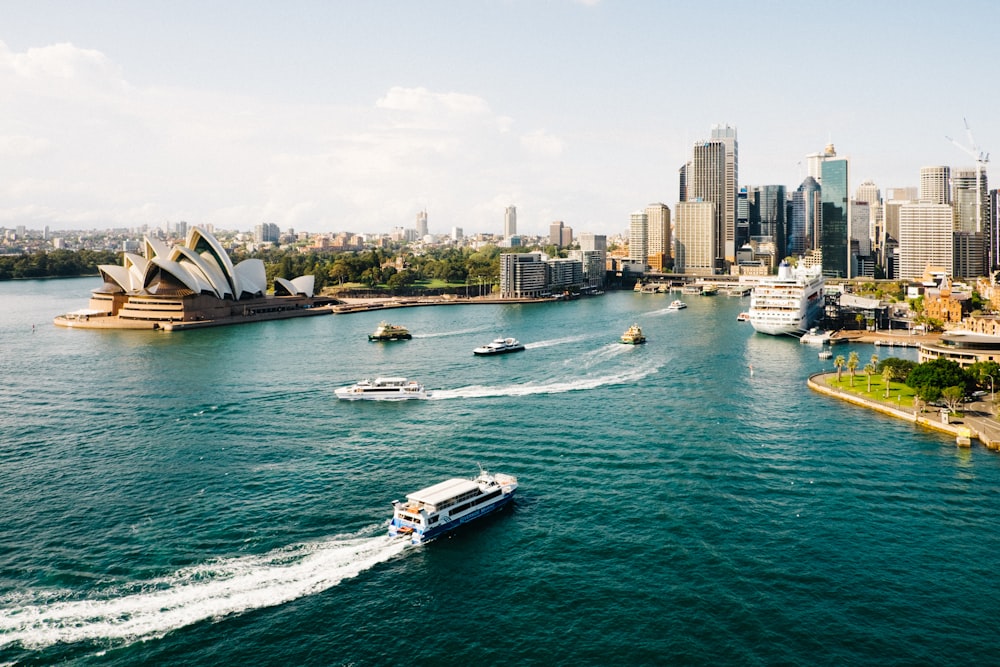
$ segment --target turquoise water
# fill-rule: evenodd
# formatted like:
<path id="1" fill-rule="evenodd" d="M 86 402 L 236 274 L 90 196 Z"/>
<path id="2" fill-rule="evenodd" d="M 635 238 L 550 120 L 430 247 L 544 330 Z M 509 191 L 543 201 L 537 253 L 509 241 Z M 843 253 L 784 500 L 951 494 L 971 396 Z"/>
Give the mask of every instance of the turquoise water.
<path id="1" fill-rule="evenodd" d="M 804 387 L 808 374 L 833 365 L 796 341 L 757 335 L 735 316 L 748 305 L 733 298 L 687 296 L 688 310 L 665 312 L 671 297 L 618 293 L 568 303 L 415 308 L 175 333 L 74 331 L 51 326 L 52 316 L 84 306 L 96 279 L 0 283 L 0 430 L 0 663 L 113 665 L 172 664 L 350 665 L 935 664 L 998 663 L 998 584 L 1000 455 L 979 448 L 957 449 L 948 437 L 813 394 Z M 384 537 L 391 500 L 452 475 L 474 475 L 478 465 L 519 476 L 519 496 L 511 509 L 421 548 Z M 368 376 L 392 374 L 418 379 L 434 391 L 433 400 L 389 403 L 335 401 L 331 390 Z M 500 335 L 514 335 L 528 346 L 524 353 L 478 359 L 470 350 Z M 385 318 L 411 328 L 413 341 L 370 344 L 365 337 Z M 643 326 L 649 344 L 632 348 L 615 341 L 633 321 Z M 862 360 L 882 349 L 857 345 Z"/>

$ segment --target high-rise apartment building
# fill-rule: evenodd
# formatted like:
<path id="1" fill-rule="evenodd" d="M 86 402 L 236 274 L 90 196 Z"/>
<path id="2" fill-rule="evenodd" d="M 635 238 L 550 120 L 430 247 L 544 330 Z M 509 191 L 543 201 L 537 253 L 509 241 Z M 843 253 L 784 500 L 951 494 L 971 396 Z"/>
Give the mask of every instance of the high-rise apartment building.
<path id="1" fill-rule="evenodd" d="M 938 204 L 951 204 L 951 169 L 947 166 L 929 166 L 920 168 L 920 180 L 918 200 Z"/>
<path id="2" fill-rule="evenodd" d="M 509 253 L 500 255 L 500 285 L 501 297 L 506 298 L 529 297 L 538 297 L 548 292 L 548 269 L 542 253 L 534 252 L 532 253 Z"/>
<path id="3" fill-rule="evenodd" d="M 579 235 L 580 251 L 570 251 L 570 256 L 574 257 L 574 252 L 579 252 L 584 269 L 584 275 L 589 286 L 596 288 L 603 288 L 606 269 L 607 253 L 607 237 L 603 235 L 597 235 L 591 232 L 584 232 Z"/>
<path id="4" fill-rule="evenodd" d="M 562 236 L 564 225 L 563 221 L 555 221 L 550 223 L 549 232 L 549 242 L 551 245 L 560 246 L 562 245 Z"/>
<path id="5" fill-rule="evenodd" d="M 716 262 L 716 237 L 717 224 L 716 203 L 711 201 L 688 201 L 678 203 L 676 207 L 676 219 L 674 229 L 674 272 L 683 274 L 710 275 L 715 272 Z"/>
<path id="6" fill-rule="evenodd" d="M 517 234 L 516 215 L 516 206 L 512 205 L 506 207 L 505 211 L 504 228 L 504 238 L 509 239 Z"/>
<path id="7" fill-rule="evenodd" d="M 843 278 L 852 278 L 849 236 L 849 160 L 828 155 L 821 163 L 821 226 L 820 249 L 822 253 L 823 274 L 828 277 Z"/>
<path id="8" fill-rule="evenodd" d="M 416 230 L 418 239 L 422 239 L 428 235 L 428 216 L 426 210 L 425 210 L 418 213 L 416 217 Z"/>
<path id="9" fill-rule="evenodd" d="M 258 243 L 276 243 L 279 241 L 280 233 L 278 226 L 273 223 L 261 223 L 255 226 L 255 238 Z"/>
<path id="10" fill-rule="evenodd" d="M 648 261 L 648 217 L 645 211 L 637 211 L 632 213 L 630 217 L 629 236 L 629 259 L 636 262 L 646 265 Z"/>
<path id="11" fill-rule="evenodd" d="M 573 231 L 572 227 L 566 226 L 564 225 L 561 230 L 560 235 L 560 247 L 568 247 L 572 245 L 573 241 Z"/>
<path id="12" fill-rule="evenodd" d="M 911 201 L 899 204 L 899 241 L 898 250 L 899 262 L 898 273 L 895 278 L 903 280 L 916 280 L 922 278 L 928 266 L 941 267 L 953 276 L 953 247 L 952 210 L 950 205 Z"/>

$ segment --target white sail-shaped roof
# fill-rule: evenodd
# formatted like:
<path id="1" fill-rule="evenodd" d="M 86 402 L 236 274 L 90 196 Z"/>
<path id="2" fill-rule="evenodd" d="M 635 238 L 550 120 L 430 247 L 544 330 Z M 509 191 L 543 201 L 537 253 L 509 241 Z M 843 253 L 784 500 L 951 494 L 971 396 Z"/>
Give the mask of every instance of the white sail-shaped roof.
<path id="1" fill-rule="evenodd" d="M 146 237 L 144 239 L 144 252 L 146 260 L 151 260 L 157 256 L 167 257 L 169 253 L 169 247 L 157 239 Z"/>
<path id="2" fill-rule="evenodd" d="M 137 254 L 125 252 L 123 259 L 124 266 L 128 271 L 130 281 L 128 291 L 141 290 L 143 287 L 143 281 L 149 260 Z"/>
<path id="3" fill-rule="evenodd" d="M 184 245 L 200 255 L 204 255 L 206 252 L 212 255 L 229 283 L 232 292 L 238 300 L 242 292 L 249 292 L 246 287 L 240 284 L 240 275 L 236 271 L 231 259 L 226 251 L 215 237 L 197 227 L 193 227 L 189 232 L 186 244 Z M 266 285 L 266 280 L 261 283 Z"/>
<path id="4" fill-rule="evenodd" d="M 212 260 L 212 256 L 207 253 L 203 256 L 186 247 L 178 245 L 171 250 L 171 259 L 180 263 L 193 272 L 197 270 L 207 282 L 211 284 L 216 295 L 221 298 L 228 296 L 233 296 L 230 284 L 220 267 Z M 196 265 L 193 267 L 186 266 L 188 263 Z"/>
<path id="5" fill-rule="evenodd" d="M 127 292 L 149 290 L 158 272 L 163 272 L 194 293 L 213 295 L 220 299 L 233 298 L 237 300 L 248 297 L 254 298 L 266 295 L 267 288 L 266 269 L 261 259 L 247 259 L 234 266 L 231 259 L 217 238 L 195 226 L 190 232 L 185 243 L 170 247 L 156 238 L 144 237 L 143 256 L 132 253 L 124 253 L 123 266 L 103 265 L 98 267 L 106 284 L 115 285 Z M 276 279 L 281 291 L 293 295 L 314 296 L 315 276 L 309 275 L 290 280 Z"/>
<path id="6" fill-rule="evenodd" d="M 314 296 L 315 280 L 315 275 L 303 275 L 305 276 L 300 276 L 290 281 L 295 288 L 290 294 L 300 294 L 310 298 Z"/>
<path id="7" fill-rule="evenodd" d="M 315 279 L 311 274 L 307 276 L 301 276 L 292 280 L 275 277 L 275 294 L 284 293 L 291 296 L 302 295 L 309 297 L 315 296 L 313 292 Z"/>
<path id="8" fill-rule="evenodd" d="M 182 283 L 189 289 L 198 294 L 203 293 L 216 294 L 213 286 L 201 275 L 200 271 L 194 272 L 188 270 L 181 263 L 162 257 L 154 257 L 147 269 L 144 285 L 148 287 L 157 267 L 168 273 Z"/>
<path id="9" fill-rule="evenodd" d="M 98 265 L 98 269 L 105 283 L 112 283 L 116 284 L 124 291 L 129 291 L 129 287 L 130 279 L 127 267 L 116 265 Z"/>
<path id="10" fill-rule="evenodd" d="M 264 295 L 266 292 L 266 270 L 263 261 L 259 259 L 247 259 L 242 261 L 233 268 L 238 282 L 242 291 L 236 299 L 242 298 L 244 294 L 253 296 Z"/>

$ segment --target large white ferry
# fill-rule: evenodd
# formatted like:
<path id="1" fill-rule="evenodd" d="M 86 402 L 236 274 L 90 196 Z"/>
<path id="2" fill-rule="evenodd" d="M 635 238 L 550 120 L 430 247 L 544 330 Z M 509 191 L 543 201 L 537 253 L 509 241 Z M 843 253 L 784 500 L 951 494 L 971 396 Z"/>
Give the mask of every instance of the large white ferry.
<path id="1" fill-rule="evenodd" d="M 335 389 L 334 393 L 338 399 L 349 400 L 391 400 L 424 399 L 430 395 L 419 382 L 400 377 L 380 377 L 373 380 L 364 379 L 351 386 Z"/>
<path id="2" fill-rule="evenodd" d="M 770 335 L 795 334 L 807 331 L 822 315 L 824 307 L 823 291 L 825 282 L 820 266 L 792 268 L 786 261 L 781 261 L 777 276 L 762 279 L 752 290 L 748 314 L 750 323 L 756 331 Z"/>
<path id="3" fill-rule="evenodd" d="M 405 501 L 393 501 L 394 512 L 388 528 L 389 536 L 408 536 L 413 544 L 420 544 L 503 507 L 512 499 L 518 485 L 516 477 L 505 474 L 492 474 L 482 469 L 474 479 L 453 478 L 407 495 Z"/>

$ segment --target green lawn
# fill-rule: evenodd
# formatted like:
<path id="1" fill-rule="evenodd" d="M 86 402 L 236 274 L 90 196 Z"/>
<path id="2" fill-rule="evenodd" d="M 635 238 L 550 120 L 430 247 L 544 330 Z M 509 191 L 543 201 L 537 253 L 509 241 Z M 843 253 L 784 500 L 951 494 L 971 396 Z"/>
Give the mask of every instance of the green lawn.
<path id="1" fill-rule="evenodd" d="M 888 400 L 886 396 L 886 387 L 881 374 L 871 376 L 871 391 L 868 391 L 868 376 L 863 373 L 857 373 L 853 380 L 853 387 L 850 373 L 845 371 L 839 382 L 835 373 L 828 378 L 827 383 L 830 387 L 860 396 L 873 401 L 895 402 L 904 407 L 912 408 L 915 393 L 914 389 L 900 382 L 890 382 Z"/>

